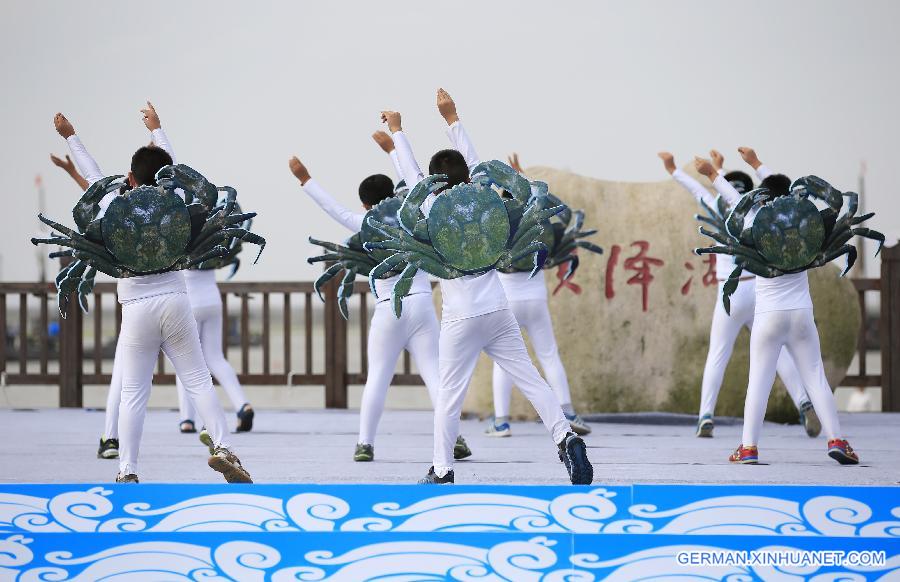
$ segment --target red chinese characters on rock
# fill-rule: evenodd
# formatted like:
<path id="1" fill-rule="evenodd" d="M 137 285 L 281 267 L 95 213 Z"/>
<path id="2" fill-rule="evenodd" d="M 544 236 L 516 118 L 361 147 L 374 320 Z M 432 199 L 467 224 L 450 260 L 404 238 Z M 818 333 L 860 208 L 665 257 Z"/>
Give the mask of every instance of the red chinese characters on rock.
<path id="1" fill-rule="evenodd" d="M 702 277 L 701 281 L 704 287 L 708 287 L 717 284 L 716 271 L 716 258 L 714 254 L 704 255 L 702 262 L 706 267 L 706 269 Z M 687 295 L 690 291 L 693 279 L 693 274 L 682 287 L 681 292 L 682 295 Z M 689 262 L 685 262 L 684 265 L 687 270 L 692 271 L 695 269 L 693 264 Z"/>
<path id="2" fill-rule="evenodd" d="M 648 241 L 634 241 L 630 246 L 637 249 L 637 253 L 633 256 L 625 259 L 623 263 L 624 269 L 635 272 L 626 282 L 630 285 L 640 285 L 642 296 L 642 311 L 648 311 L 649 305 L 649 287 L 655 278 L 651 270 L 656 267 L 661 267 L 665 264 L 663 260 L 647 255 L 650 245 Z M 605 295 L 607 299 L 612 299 L 615 295 L 614 274 L 622 249 L 619 245 L 613 245 L 607 265 L 605 279 Z"/>
<path id="3" fill-rule="evenodd" d="M 577 295 L 581 295 L 582 291 L 581 286 L 572 282 L 575 276 L 574 272 L 568 280 L 565 277 L 570 267 L 568 263 L 563 263 L 558 266 L 556 276 L 559 282 L 551 294 L 555 296 L 561 289 L 565 288 Z M 577 254 L 577 249 L 574 249 L 571 254 Z"/>

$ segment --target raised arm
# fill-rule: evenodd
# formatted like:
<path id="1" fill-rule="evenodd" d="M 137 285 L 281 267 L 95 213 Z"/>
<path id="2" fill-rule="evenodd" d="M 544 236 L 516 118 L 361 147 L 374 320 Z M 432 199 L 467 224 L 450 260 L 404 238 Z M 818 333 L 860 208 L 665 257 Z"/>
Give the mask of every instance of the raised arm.
<path id="1" fill-rule="evenodd" d="M 440 113 L 448 125 L 446 132 L 451 142 L 453 148 L 460 152 L 464 157 L 470 172 L 474 167 L 480 163 L 480 159 L 468 135 L 459 118 L 455 103 L 450 95 L 442 88 L 437 91 L 437 106 Z"/>
<path id="2" fill-rule="evenodd" d="M 289 161 L 290 170 L 300 182 L 305 193 L 334 220 L 352 232 L 357 232 L 361 229 L 365 215 L 353 212 L 340 204 L 323 188 L 311 177 L 306 167 L 295 155 Z"/>
<path id="3" fill-rule="evenodd" d="M 61 113 L 57 113 L 54 118 L 54 125 L 57 131 L 66 141 L 78 170 L 89 185 L 104 177 L 98 165 L 92 156 L 88 152 L 78 136 L 76 134 L 72 123 Z"/>
<path id="4" fill-rule="evenodd" d="M 401 127 L 401 116 L 399 112 L 393 111 L 382 111 L 381 116 L 383 122 L 387 124 L 396 149 L 402 176 L 407 186 L 411 189 L 420 181 L 425 177 L 416 160 L 409 142 Z"/>
<path id="5" fill-rule="evenodd" d="M 698 172 L 707 177 L 720 196 L 724 199 L 731 208 L 739 201 L 742 196 L 714 167 L 710 160 L 698 157 L 695 157 L 694 163 Z"/>
<path id="6" fill-rule="evenodd" d="M 74 163 L 71 159 L 69 155 L 66 155 L 64 160 L 52 154 L 51 153 L 50 158 L 53 164 L 62 169 L 77 183 L 81 190 L 86 190 L 89 186 L 88 182 L 81 175 L 76 168 Z"/>
<path id="7" fill-rule="evenodd" d="M 373 139 L 385 153 L 389 154 L 398 182 L 404 179 L 402 170 L 400 164 L 399 157 L 393 140 L 390 135 L 386 132 L 378 130 L 371 135 Z"/>
<path id="8" fill-rule="evenodd" d="M 176 158 L 173 147 L 168 139 L 166 134 L 162 128 L 160 119 L 154 107 L 151 102 L 147 101 L 147 107 L 142 109 L 143 119 L 144 124 L 151 133 L 151 138 L 154 145 L 161 148 L 167 152 L 175 164 Z"/>
<path id="9" fill-rule="evenodd" d="M 757 176 L 760 181 L 775 173 L 771 170 L 760 161 L 754 149 L 745 146 L 737 148 L 744 161 L 753 168 Z"/>
<path id="10" fill-rule="evenodd" d="M 715 196 L 711 193 L 696 180 L 675 165 L 674 156 L 668 152 L 659 152 L 658 156 L 663 161 L 665 169 L 672 175 L 673 179 L 678 183 L 694 197 L 698 204 L 704 202 L 711 207 L 715 209 Z"/>

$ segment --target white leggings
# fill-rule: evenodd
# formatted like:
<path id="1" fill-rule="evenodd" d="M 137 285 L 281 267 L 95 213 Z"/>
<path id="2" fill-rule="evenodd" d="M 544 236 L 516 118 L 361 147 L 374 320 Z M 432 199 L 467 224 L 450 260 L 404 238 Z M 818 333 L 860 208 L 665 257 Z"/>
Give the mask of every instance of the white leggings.
<path id="1" fill-rule="evenodd" d="M 402 314 L 398 320 L 392 313 L 390 300 L 377 303 L 370 324 L 368 336 L 368 370 L 367 381 L 363 391 L 360 409 L 359 443 L 374 444 L 377 428 L 384 409 L 386 394 L 394 374 L 398 359 L 404 349 L 408 350 L 419 371 L 428 391 L 433 407 L 436 402 L 440 378 L 438 364 L 438 345 L 440 329 L 430 293 L 420 293 L 404 298 Z"/>
<path id="2" fill-rule="evenodd" d="M 211 374 L 227 394 L 235 411 L 239 411 L 244 404 L 248 402 L 237 376 L 233 368 L 224 356 L 222 348 L 223 323 L 221 301 L 220 303 L 193 307 L 193 314 L 196 321 L 204 359 Z M 176 380 L 181 420 L 196 420 L 196 411 L 187 395 L 180 376 Z"/>
<path id="3" fill-rule="evenodd" d="M 120 441 L 120 473 L 137 473 L 137 462 L 147 402 L 149 398 L 154 367 L 161 349 L 171 361 L 178 376 L 183 382 L 215 444 L 225 446 L 226 420 L 214 389 L 209 371 L 203 358 L 197 327 L 186 293 L 170 293 L 123 303 L 122 322 L 117 348 L 117 365 L 121 367 L 121 401 L 118 424 Z"/>
<path id="4" fill-rule="evenodd" d="M 511 310 L 503 309 L 488 314 L 441 324 L 439 350 L 440 386 L 435 410 L 434 429 L 434 468 L 437 475 L 444 476 L 453 466 L 453 448 L 459 432 L 459 422 L 463 403 L 479 354 L 483 351 L 509 374 L 515 384 L 531 402 L 556 443 L 562 442 L 570 428 L 557 397 L 540 375 L 530 358 L 516 320 Z"/>
<path id="5" fill-rule="evenodd" d="M 736 339 L 743 327 L 754 329 L 755 293 L 755 279 L 741 281 L 731 299 L 731 316 L 726 313 L 722 304 L 722 287 L 724 283 L 720 281 L 710 333 L 709 349 L 703 375 L 699 416 L 713 415 L 717 399 Z M 788 351 L 782 350 L 778 357 L 776 369 L 798 411 L 802 403 L 809 400 L 796 364 Z"/>
<path id="6" fill-rule="evenodd" d="M 756 314 L 750 345 L 750 367 L 749 380 L 745 403 L 742 445 L 755 446 L 758 442 L 769 396 L 775 375 L 775 364 L 784 347 L 793 358 L 802 380 L 828 439 L 840 438 L 841 434 L 835 400 L 825 375 L 821 356 L 818 332 L 814 322 L 812 308 L 776 311 Z"/>
<path id="7" fill-rule="evenodd" d="M 560 403 L 563 407 L 572 404 L 567 376 L 558 351 L 550 315 L 546 299 L 536 300 L 509 301 L 510 308 L 520 328 L 526 332 L 548 383 L 551 387 Z M 496 417 L 508 417 L 513 381 L 509 374 L 495 362 L 493 368 L 493 398 Z"/>

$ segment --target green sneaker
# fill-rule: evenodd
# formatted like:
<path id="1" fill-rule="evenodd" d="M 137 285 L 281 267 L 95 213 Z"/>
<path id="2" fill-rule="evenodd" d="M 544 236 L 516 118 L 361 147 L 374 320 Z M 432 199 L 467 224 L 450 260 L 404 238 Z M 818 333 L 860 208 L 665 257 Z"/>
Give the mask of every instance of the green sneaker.
<path id="1" fill-rule="evenodd" d="M 714 423 L 711 415 L 705 413 L 698 421 L 696 432 L 696 437 L 711 438 L 713 435 Z"/>
<path id="2" fill-rule="evenodd" d="M 204 445 L 208 447 L 210 456 L 214 455 L 215 451 L 215 447 L 212 438 L 205 427 L 199 432 L 199 439 Z"/>
<path id="3" fill-rule="evenodd" d="M 101 438 L 98 450 L 97 457 L 101 459 L 117 459 L 119 456 L 119 440 L 114 438 L 107 439 Z"/>
<path id="4" fill-rule="evenodd" d="M 807 401 L 801 404 L 800 413 L 800 421 L 809 437 L 814 438 L 818 436 L 821 432 L 821 424 L 811 402 Z"/>
<path id="5" fill-rule="evenodd" d="M 353 459 L 357 462 L 371 462 L 374 458 L 374 445 L 363 443 L 357 443 Z"/>
<path id="6" fill-rule="evenodd" d="M 460 460 L 469 457 L 473 454 L 463 437 L 460 435 L 457 439 L 454 448 L 453 454 L 455 460 Z"/>

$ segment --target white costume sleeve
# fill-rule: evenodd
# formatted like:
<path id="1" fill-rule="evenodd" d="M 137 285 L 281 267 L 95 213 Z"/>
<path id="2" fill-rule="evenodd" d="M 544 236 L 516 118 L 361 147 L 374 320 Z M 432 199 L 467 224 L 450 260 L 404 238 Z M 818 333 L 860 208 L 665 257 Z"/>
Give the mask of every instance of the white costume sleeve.
<path id="1" fill-rule="evenodd" d="M 151 135 L 154 145 L 164 150 L 169 154 L 173 161 L 173 163 L 177 163 L 174 150 L 163 129 L 159 127 L 159 129 L 152 130 Z"/>
<path id="2" fill-rule="evenodd" d="M 722 196 L 730 207 L 732 207 L 740 200 L 742 196 L 724 177 L 720 172 L 712 183 L 718 193 Z"/>
<path id="3" fill-rule="evenodd" d="M 353 212 L 340 204 L 312 178 L 303 185 L 304 192 L 334 220 L 349 230 L 355 233 L 361 229 L 365 215 Z"/>
<path id="4" fill-rule="evenodd" d="M 79 171 L 82 175 L 89 185 L 104 177 L 98 165 L 92 156 L 88 152 L 78 136 L 72 135 L 66 139 L 69 148 L 75 163 Z"/>
<path id="5" fill-rule="evenodd" d="M 680 169 L 676 169 L 671 176 L 684 188 L 693 195 L 698 203 L 704 202 L 712 208 L 715 208 L 715 197 L 695 179 Z"/>
<path id="6" fill-rule="evenodd" d="M 398 181 L 404 180 L 403 172 L 400 163 L 399 157 L 396 148 L 390 152 L 389 155 Z"/>
<path id="7" fill-rule="evenodd" d="M 480 163 L 479 157 L 465 129 L 460 121 L 456 121 L 445 130 L 453 147 L 463 155 L 470 172 L 474 167 Z"/>
<path id="8" fill-rule="evenodd" d="M 403 131 L 398 131 L 392 135 L 403 179 L 408 187 L 412 188 L 425 177 L 418 164 L 412 151 L 411 146 Z"/>
<path id="9" fill-rule="evenodd" d="M 755 171 L 757 176 L 760 181 L 774 174 L 774 172 L 765 165 L 761 164 Z"/>

